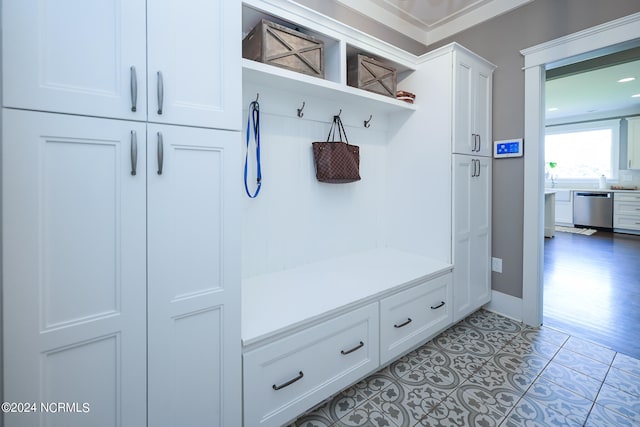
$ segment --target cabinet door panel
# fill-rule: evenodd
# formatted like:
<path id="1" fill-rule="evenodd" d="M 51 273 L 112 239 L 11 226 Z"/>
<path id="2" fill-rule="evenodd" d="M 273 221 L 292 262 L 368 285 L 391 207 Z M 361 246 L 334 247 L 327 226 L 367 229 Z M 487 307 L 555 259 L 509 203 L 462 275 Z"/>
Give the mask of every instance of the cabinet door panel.
<path id="1" fill-rule="evenodd" d="M 454 67 L 455 82 L 454 99 L 455 110 L 453 132 L 453 151 L 456 153 L 469 154 L 473 153 L 475 141 L 473 135 L 474 131 L 473 124 L 474 105 L 473 90 L 473 70 L 471 58 L 461 52 L 456 52 L 455 56 Z"/>
<path id="2" fill-rule="evenodd" d="M 453 321 L 459 320 L 471 311 L 471 289 L 469 285 L 473 279 L 471 268 L 473 253 L 472 241 L 473 235 L 471 211 L 473 181 L 475 173 L 475 158 L 467 155 L 453 155 L 453 244 L 453 298 L 454 302 L 453 315 Z"/>
<path id="3" fill-rule="evenodd" d="M 492 158 L 476 157 L 479 166 L 478 175 L 472 180 L 471 207 L 472 236 L 471 251 L 471 296 L 472 304 L 476 309 L 489 301 L 491 296 L 490 282 L 491 232 L 491 162 Z"/>
<path id="4" fill-rule="evenodd" d="M 492 134 L 492 71 L 485 67 L 478 65 L 474 74 L 475 82 L 475 96 L 474 123 L 475 133 L 478 134 L 479 141 L 477 155 L 482 156 L 492 156 L 493 147 Z"/>
<path id="5" fill-rule="evenodd" d="M 82 0 L 40 0 L 36 1 L 11 1 L 3 3 L 3 105 L 9 107 L 138 120 L 146 120 L 145 80 L 146 76 L 146 49 L 145 0 L 97 0 L 89 2 Z M 136 112 L 132 112 L 132 86 L 131 67 L 135 67 L 137 78 L 137 101 Z"/>
<path id="6" fill-rule="evenodd" d="M 19 425 L 31 417 L 27 424 L 50 425 L 140 426 L 146 423 L 146 337 L 145 173 L 131 175 L 132 131 L 142 140 L 137 143 L 138 169 L 144 171 L 145 145 L 145 124 L 4 109 L 3 114 L 3 223 L 4 399 L 16 402 L 88 402 L 91 410 L 84 414 L 7 414 L 7 425 Z"/>
<path id="7" fill-rule="evenodd" d="M 235 132 L 157 125 L 148 125 L 148 319 L 149 425 L 168 426 L 223 426 L 240 425 L 241 379 L 240 309 L 239 248 L 239 225 L 236 211 L 240 190 L 239 135 Z M 159 173 L 158 151 L 162 149 L 162 174 Z"/>
<path id="8" fill-rule="evenodd" d="M 240 37 L 236 34 L 240 24 L 241 3 L 236 1 L 220 0 L 205 1 L 199 0 L 150 0 L 148 4 L 149 96 L 149 120 L 154 122 L 180 124 L 225 129 L 239 129 L 241 118 L 241 60 Z M 160 84 L 162 84 L 162 106 L 158 98 Z M 162 83 L 158 83 L 160 71 Z"/>

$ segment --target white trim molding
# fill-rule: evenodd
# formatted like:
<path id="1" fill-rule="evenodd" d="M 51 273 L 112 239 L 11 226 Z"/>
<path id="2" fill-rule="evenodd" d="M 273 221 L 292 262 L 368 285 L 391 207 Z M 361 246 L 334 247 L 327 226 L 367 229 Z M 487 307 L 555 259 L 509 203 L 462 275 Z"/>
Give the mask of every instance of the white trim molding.
<path id="1" fill-rule="evenodd" d="M 522 299 L 493 290 L 492 293 L 491 302 L 484 306 L 485 309 L 505 316 L 518 321 L 522 321 L 523 305 Z"/>
<path id="2" fill-rule="evenodd" d="M 545 69 L 549 64 L 587 54 L 603 49 L 610 48 L 611 52 L 624 49 L 624 44 L 640 38 L 640 12 L 520 51 L 525 57 L 525 139 L 527 146 L 524 162 L 523 290 L 522 307 L 522 320 L 529 325 L 537 326 L 542 324 L 543 286 L 543 248 L 544 181 L 542 164 L 544 163 L 544 91 Z"/>

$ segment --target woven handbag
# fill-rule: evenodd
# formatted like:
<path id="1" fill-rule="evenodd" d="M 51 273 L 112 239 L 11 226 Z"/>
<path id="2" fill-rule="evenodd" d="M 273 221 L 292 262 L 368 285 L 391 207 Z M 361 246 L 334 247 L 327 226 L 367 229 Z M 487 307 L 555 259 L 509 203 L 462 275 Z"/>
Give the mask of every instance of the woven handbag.
<path id="1" fill-rule="evenodd" d="M 358 146 L 349 144 L 343 125 L 339 116 L 334 116 L 332 124 L 326 141 L 312 143 L 312 144 L 317 181 L 328 183 L 346 183 L 358 181 L 361 179 L 359 172 L 359 167 L 360 159 Z M 336 129 L 339 136 L 339 141 L 335 139 Z"/>

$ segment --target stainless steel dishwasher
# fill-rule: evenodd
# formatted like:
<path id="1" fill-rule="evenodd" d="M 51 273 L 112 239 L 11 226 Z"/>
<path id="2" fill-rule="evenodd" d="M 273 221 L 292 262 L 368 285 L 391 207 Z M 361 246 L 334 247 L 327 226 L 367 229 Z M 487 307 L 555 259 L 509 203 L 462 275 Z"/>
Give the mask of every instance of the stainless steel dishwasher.
<path id="1" fill-rule="evenodd" d="M 609 228 L 613 228 L 613 193 L 600 191 L 574 191 L 573 204 L 573 221 L 574 225 L 578 225 L 592 227 Z"/>

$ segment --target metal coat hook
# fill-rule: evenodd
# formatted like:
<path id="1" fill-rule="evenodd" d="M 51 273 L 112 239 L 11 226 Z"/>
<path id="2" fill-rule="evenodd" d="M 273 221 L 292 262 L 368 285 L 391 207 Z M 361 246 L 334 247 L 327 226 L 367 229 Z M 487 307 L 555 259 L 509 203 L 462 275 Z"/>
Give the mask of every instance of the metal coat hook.
<path id="1" fill-rule="evenodd" d="M 370 127 L 370 123 L 372 119 L 372 115 L 370 115 L 369 119 L 364 121 L 364 126 L 365 128 L 369 128 Z"/>
<path id="2" fill-rule="evenodd" d="M 340 116 L 342 112 L 342 109 L 341 108 L 337 116 L 337 117 L 341 117 Z"/>
<path id="3" fill-rule="evenodd" d="M 257 93 L 255 101 L 255 103 L 258 103 L 259 95 L 259 93 Z"/>
<path id="4" fill-rule="evenodd" d="M 298 109 L 297 110 L 297 114 L 299 118 L 302 118 L 304 114 L 303 115 L 303 111 L 305 107 L 305 101 L 303 101 L 302 106 Z"/>

